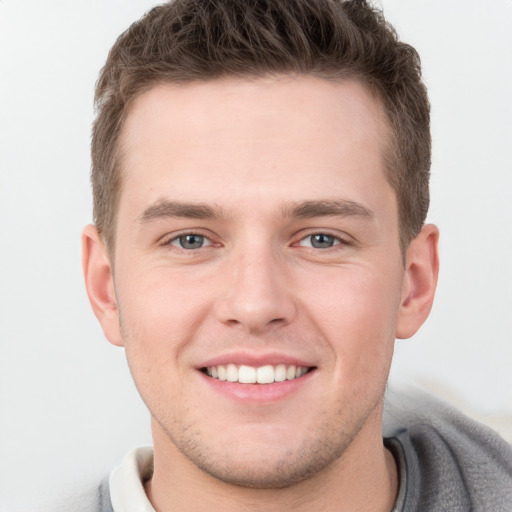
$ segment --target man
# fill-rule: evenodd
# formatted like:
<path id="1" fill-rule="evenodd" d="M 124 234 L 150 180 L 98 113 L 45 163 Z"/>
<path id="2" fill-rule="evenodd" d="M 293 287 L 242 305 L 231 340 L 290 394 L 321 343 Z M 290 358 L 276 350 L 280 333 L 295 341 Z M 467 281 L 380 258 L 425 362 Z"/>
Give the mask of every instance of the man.
<path id="1" fill-rule="evenodd" d="M 433 510 L 509 510 L 512 505 L 512 455 L 507 444 L 486 429 L 424 397 L 421 407 L 408 407 L 406 396 L 391 408 L 384 441 L 382 427 L 385 389 L 395 338 L 410 338 L 427 318 L 432 304 L 438 275 L 437 227 L 426 224 L 430 159 L 429 106 L 415 50 L 400 41 L 379 13 L 365 3 L 317 0 L 217 1 L 179 0 L 154 9 L 121 36 L 112 49 L 97 85 L 97 112 L 92 143 L 95 226 L 86 227 L 83 235 L 85 280 L 91 304 L 110 343 L 124 347 L 135 383 L 151 414 L 154 448 L 132 451 L 102 490 L 101 509 L 119 511 L 272 510 Z"/>

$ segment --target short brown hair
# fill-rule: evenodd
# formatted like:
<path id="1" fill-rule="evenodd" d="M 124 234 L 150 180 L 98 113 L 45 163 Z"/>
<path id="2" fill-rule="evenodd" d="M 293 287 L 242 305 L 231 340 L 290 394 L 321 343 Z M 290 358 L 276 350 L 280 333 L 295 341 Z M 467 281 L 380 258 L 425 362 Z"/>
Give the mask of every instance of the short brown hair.
<path id="1" fill-rule="evenodd" d="M 402 252 L 420 231 L 428 211 L 431 142 L 429 104 L 426 89 L 421 79 L 420 61 L 417 53 L 411 46 L 399 41 L 394 30 L 384 19 L 381 12 L 361 0 L 176 0 L 154 8 L 122 34 L 113 46 L 97 83 L 95 101 L 97 112 L 92 134 L 92 179 L 94 203 L 94 221 L 108 249 L 114 249 L 116 215 L 122 186 L 119 139 L 123 124 L 130 106 L 136 97 L 159 82 L 183 83 L 216 79 L 225 76 L 248 77 L 287 73 L 312 75 L 326 79 L 353 78 L 364 82 L 383 103 L 392 135 L 386 155 L 387 179 L 395 191 L 399 210 L 400 240 Z"/>

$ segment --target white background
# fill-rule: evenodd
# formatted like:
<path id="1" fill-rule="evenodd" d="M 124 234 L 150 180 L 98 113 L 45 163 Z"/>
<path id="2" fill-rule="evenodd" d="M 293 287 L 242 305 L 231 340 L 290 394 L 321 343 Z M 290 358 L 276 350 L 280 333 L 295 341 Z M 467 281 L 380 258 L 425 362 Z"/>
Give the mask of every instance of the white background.
<path id="1" fill-rule="evenodd" d="M 110 346 L 105 340 L 88 305 L 81 277 L 79 236 L 82 226 L 90 222 L 89 147 L 93 89 L 97 75 L 116 36 L 154 3 L 147 0 L 89 0 L 83 3 L 66 0 L 0 0 L 0 511 L 7 512 L 57 511 L 57 502 L 69 494 L 79 498 L 79 490 L 105 476 L 131 446 L 150 442 L 148 416 L 131 382 L 122 350 Z M 512 396 L 512 1 L 384 0 L 385 11 L 403 39 L 413 44 L 421 54 L 432 103 L 433 134 L 432 201 L 429 219 L 441 228 L 441 273 L 437 299 L 430 320 L 413 340 L 398 342 L 393 374 L 397 380 L 409 379 L 435 389 L 476 415 L 490 421 L 511 438 Z M 86 510 L 84 501 L 76 510 Z"/>

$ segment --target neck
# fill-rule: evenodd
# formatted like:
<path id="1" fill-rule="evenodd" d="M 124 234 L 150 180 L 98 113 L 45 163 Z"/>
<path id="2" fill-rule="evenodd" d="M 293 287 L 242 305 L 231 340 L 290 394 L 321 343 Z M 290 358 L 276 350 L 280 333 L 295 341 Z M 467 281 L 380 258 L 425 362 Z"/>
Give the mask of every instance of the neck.
<path id="1" fill-rule="evenodd" d="M 392 455 L 383 446 L 380 415 L 374 419 L 370 419 L 339 459 L 306 480 L 285 488 L 275 489 L 262 489 L 242 487 L 221 481 L 198 468 L 178 451 L 158 425 L 153 424 L 153 432 L 155 451 L 153 478 L 146 484 L 146 491 L 149 499 L 158 512 L 197 512 L 205 510 L 221 510 L 225 512 L 246 511 L 270 512 L 275 510 L 301 512 L 316 510 L 331 512 L 362 510 L 376 512 L 390 512 L 398 494 L 398 480 L 396 464 Z"/>

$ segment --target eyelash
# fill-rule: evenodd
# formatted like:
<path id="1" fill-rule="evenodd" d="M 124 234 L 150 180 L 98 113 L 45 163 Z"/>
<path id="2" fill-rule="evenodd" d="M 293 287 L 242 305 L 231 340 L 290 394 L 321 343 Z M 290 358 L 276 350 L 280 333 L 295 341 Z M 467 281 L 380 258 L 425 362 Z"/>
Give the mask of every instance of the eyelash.
<path id="1" fill-rule="evenodd" d="M 189 231 L 180 233 L 169 238 L 165 238 L 160 245 L 170 250 L 173 249 L 177 249 L 186 252 L 191 252 L 215 245 L 221 245 L 219 244 L 215 244 L 209 236 L 200 232 L 194 231 Z M 177 245 L 173 245 L 173 241 L 179 243 L 179 240 L 188 236 L 193 236 L 201 238 L 208 243 L 197 248 L 190 248 L 188 249 Z"/>
<path id="2" fill-rule="evenodd" d="M 353 245 L 351 241 L 337 235 L 332 234 L 327 231 L 319 231 L 310 233 L 305 236 L 301 237 L 299 241 L 293 245 L 299 245 L 310 249 L 322 251 L 336 250 L 340 246 L 348 246 Z M 312 246 L 314 237 L 319 237 L 321 236 L 329 238 L 333 240 L 333 245 L 326 247 L 316 247 Z M 309 240 L 311 245 L 302 245 L 303 242 Z"/>
<path id="3" fill-rule="evenodd" d="M 187 231 L 166 239 L 160 244 L 171 251 L 171 247 L 185 252 L 191 252 L 195 251 L 216 245 L 219 246 L 222 244 L 215 244 L 210 237 L 200 232 L 194 231 Z M 309 249 L 327 252 L 330 250 L 336 250 L 335 248 L 339 246 L 348 246 L 352 245 L 352 242 L 339 236 L 323 231 L 317 231 L 319 232 L 314 232 L 300 238 L 298 242 L 293 243 L 292 246 L 301 246 Z M 191 248 L 182 247 L 178 245 L 174 245 L 173 242 L 179 243 L 179 240 L 188 236 L 193 236 L 201 238 L 206 244 L 199 247 Z M 333 239 L 333 244 L 328 247 L 313 247 L 313 237 L 318 237 L 321 236 Z M 303 242 L 309 239 L 310 241 L 310 245 L 302 245 Z"/>

